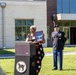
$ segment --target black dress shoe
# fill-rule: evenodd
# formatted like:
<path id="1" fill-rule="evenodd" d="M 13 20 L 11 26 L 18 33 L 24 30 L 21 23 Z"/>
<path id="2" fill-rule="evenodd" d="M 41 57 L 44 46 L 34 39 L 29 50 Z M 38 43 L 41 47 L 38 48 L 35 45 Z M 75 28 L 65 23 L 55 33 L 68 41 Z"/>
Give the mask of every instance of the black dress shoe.
<path id="1" fill-rule="evenodd" d="M 61 68 L 60 71 L 62 70 Z"/>
<path id="2" fill-rule="evenodd" d="M 53 69 L 51 70 L 58 70 L 55 68 Z"/>

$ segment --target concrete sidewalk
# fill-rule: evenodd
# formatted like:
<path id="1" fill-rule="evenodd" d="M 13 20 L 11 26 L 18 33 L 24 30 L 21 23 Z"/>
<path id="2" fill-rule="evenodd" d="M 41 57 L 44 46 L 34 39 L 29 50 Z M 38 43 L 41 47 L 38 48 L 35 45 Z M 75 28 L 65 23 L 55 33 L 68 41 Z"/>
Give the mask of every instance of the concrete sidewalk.
<path id="1" fill-rule="evenodd" d="M 72 52 L 63 52 L 63 55 L 76 55 L 76 51 Z M 45 53 L 45 56 L 52 56 L 54 54 L 52 52 L 49 52 Z"/>
<path id="2" fill-rule="evenodd" d="M 6 58 L 9 59 L 7 58 L 11 59 L 9 58 L 15 58 L 15 54 L 4 54 L 0 55 L 1 60 L 2 59 Z M 63 52 L 63 55 L 76 55 L 76 52 Z M 49 52 L 45 53 L 45 56 L 52 56 L 54 54 L 52 52 Z"/>
<path id="3" fill-rule="evenodd" d="M 15 58 L 15 54 L 1 54 L 0 57 L 1 59 L 6 58 Z"/>

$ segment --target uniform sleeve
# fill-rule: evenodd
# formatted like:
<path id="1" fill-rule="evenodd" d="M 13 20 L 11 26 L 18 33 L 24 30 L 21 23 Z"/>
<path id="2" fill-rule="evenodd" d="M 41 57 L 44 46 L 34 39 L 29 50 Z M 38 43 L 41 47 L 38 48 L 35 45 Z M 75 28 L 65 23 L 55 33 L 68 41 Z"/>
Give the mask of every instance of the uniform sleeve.
<path id="1" fill-rule="evenodd" d="M 65 36 L 65 33 L 63 31 L 63 37 L 62 35 L 63 39 L 63 43 L 64 45 L 67 39 Z"/>

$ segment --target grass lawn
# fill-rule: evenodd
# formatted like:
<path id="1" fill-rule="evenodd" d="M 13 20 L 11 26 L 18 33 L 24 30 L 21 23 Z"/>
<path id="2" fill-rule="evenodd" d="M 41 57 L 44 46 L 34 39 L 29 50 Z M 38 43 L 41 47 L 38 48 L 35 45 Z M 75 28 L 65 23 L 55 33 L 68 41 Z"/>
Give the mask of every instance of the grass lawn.
<path id="1" fill-rule="evenodd" d="M 62 71 L 56 70 L 58 71 L 52 71 L 53 65 L 52 56 L 45 56 L 42 62 L 42 67 L 40 72 L 39 75 L 76 75 L 76 55 L 65 55 L 63 61 L 64 59 L 63 64 L 63 70 Z M 0 59 L 0 65 L 4 71 L 5 71 L 6 75 L 14 75 L 14 61 L 16 60 L 12 59 Z"/>
<path id="2" fill-rule="evenodd" d="M 15 53 L 15 49 L 0 49 L 0 54 L 14 54 Z M 76 47 L 64 47 L 64 51 L 67 52 L 76 51 Z M 52 52 L 52 47 L 46 47 L 48 48 L 44 48 L 44 52 Z"/>
<path id="3" fill-rule="evenodd" d="M 6 74 L 7 75 L 14 75 L 14 59 L 0 59 L 0 67 L 2 67 L 2 68 Z"/>
<path id="4" fill-rule="evenodd" d="M 45 57 L 43 60 L 42 64 L 42 68 L 39 75 L 76 75 L 76 55 L 65 55 L 63 61 L 63 70 L 62 71 L 56 70 L 57 71 L 52 71 L 53 65 L 52 57 L 50 56 Z"/>
<path id="5" fill-rule="evenodd" d="M 15 53 L 15 49 L 0 49 L 0 54 L 14 54 Z"/>

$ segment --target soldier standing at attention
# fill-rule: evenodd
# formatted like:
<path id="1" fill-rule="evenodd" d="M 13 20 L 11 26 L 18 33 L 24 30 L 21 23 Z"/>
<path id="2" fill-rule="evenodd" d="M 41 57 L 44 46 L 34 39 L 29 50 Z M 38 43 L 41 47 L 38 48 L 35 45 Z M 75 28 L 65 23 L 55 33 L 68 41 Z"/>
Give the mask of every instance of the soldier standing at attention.
<path id="1" fill-rule="evenodd" d="M 62 69 L 62 65 L 63 55 L 63 51 L 66 40 L 65 33 L 59 30 L 59 26 L 57 25 L 54 26 L 54 32 L 53 30 L 52 35 L 53 49 L 53 61 L 54 63 L 53 68 L 54 66 L 53 70 L 57 70 L 58 68 L 57 63 L 57 59 L 59 62 L 59 67 L 61 71 Z"/>

